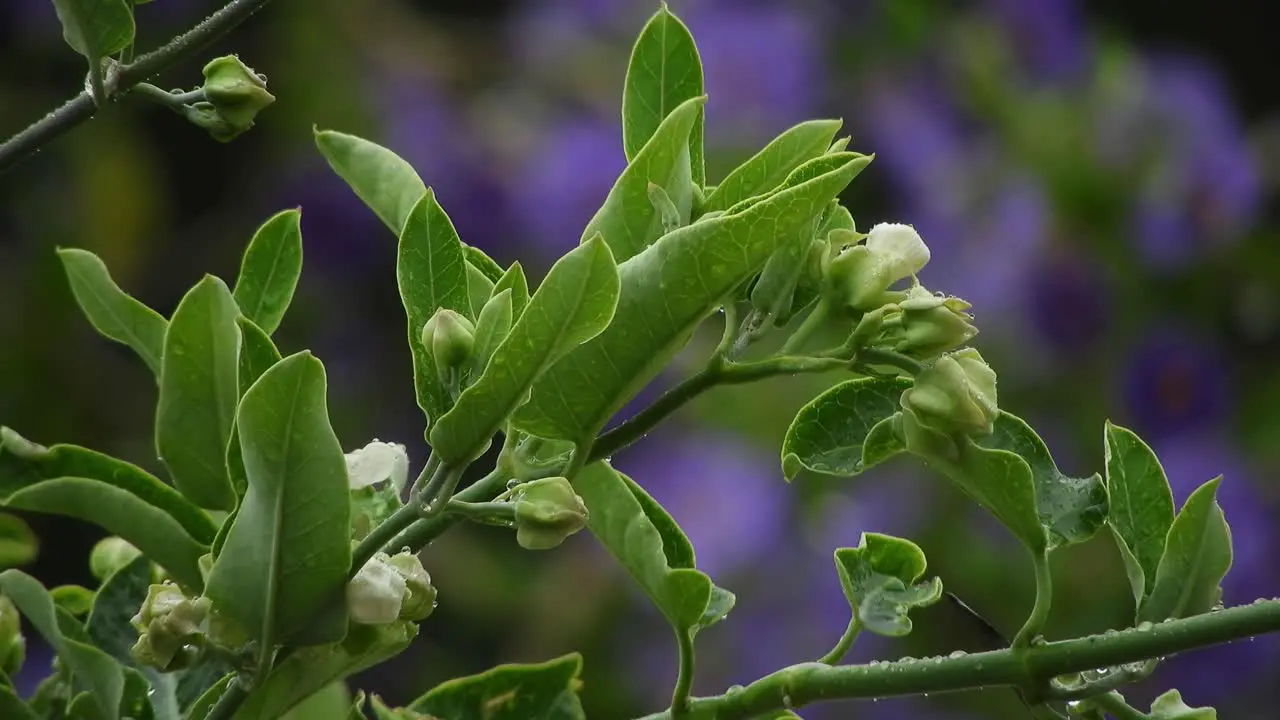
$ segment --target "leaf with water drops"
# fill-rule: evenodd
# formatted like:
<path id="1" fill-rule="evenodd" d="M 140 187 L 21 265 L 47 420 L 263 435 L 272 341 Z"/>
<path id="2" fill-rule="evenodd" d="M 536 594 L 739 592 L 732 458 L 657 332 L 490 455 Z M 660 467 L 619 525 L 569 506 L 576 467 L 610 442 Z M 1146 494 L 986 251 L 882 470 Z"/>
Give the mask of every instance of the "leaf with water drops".
<path id="1" fill-rule="evenodd" d="M 871 452 L 866 452 L 866 444 L 875 429 L 899 411 L 901 393 L 911 387 L 913 382 L 905 378 L 858 378 L 838 384 L 814 398 L 798 412 L 784 438 L 782 449 L 782 469 L 787 480 L 792 480 L 803 470 L 844 477 L 857 475 L 894 454 L 887 451 L 890 442 L 881 429 Z"/>
<path id="2" fill-rule="evenodd" d="M 1108 520 L 1120 545 L 1136 603 L 1140 605 L 1146 595 L 1153 589 L 1159 562 L 1164 550 L 1165 541 L 1175 516 L 1174 501 L 1169 483 L 1155 453 L 1134 432 L 1107 422 L 1105 433 L 1106 482 L 1110 501 Z"/>
<path id="3" fill-rule="evenodd" d="M 1138 620 L 1159 622 L 1169 618 L 1184 618 L 1207 612 L 1222 600 L 1221 582 L 1232 565 L 1232 537 L 1222 509 L 1216 499 L 1217 489 L 1222 480 L 1220 476 L 1207 482 L 1194 491 L 1180 510 L 1169 530 L 1152 589 L 1139 610 Z"/>
<path id="4" fill-rule="evenodd" d="M 411 704 L 408 709 L 428 716 L 458 720 L 581 720 L 585 717 L 576 696 L 581 683 L 582 658 L 576 652 L 544 663 L 499 665 L 480 674 L 452 679 L 437 686 Z"/>
<path id="5" fill-rule="evenodd" d="M 908 634 L 913 627 L 908 613 L 915 608 L 931 605 L 942 597 L 942 587 L 938 578 L 920 582 L 928 566 L 923 551 L 909 540 L 873 533 L 863 533 L 857 548 L 840 548 L 835 551 L 835 559 L 842 587 L 858 621 L 864 628 L 880 635 L 899 636 Z"/>

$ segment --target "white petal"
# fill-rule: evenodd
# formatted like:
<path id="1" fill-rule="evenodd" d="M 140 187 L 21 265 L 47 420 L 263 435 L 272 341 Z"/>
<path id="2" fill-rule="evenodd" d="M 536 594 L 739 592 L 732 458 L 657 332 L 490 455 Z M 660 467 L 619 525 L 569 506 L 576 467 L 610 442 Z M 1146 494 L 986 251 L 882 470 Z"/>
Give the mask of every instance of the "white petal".
<path id="1" fill-rule="evenodd" d="M 406 449 L 404 445 L 374 440 L 363 448 L 346 455 L 350 489 L 358 489 L 390 479 L 397 491 L 401 491 L 407 482 L 408 460 Z"/>
<path id="2" fill-rule="evenodd" d="M 866 240 L 866 245 L 872 253 L 893 266 L 895 275 L 900 279 L 918 273 L 930 260 L 930 250 L 919 235 L 911 225 L 892 223 L 880 223 L 872 228 Z"/>
<path id="3" fill-rule="evenodd" d="M 390 623 L 398 619 L 406 588 L 406 583 L 402 575 L 389 565 L 383 557 L 375 556 L 361 568 L 348 584 L 347 591 L 348 607 L 351 619 L 355 622 L 368 625 L 377 625 Z"/>

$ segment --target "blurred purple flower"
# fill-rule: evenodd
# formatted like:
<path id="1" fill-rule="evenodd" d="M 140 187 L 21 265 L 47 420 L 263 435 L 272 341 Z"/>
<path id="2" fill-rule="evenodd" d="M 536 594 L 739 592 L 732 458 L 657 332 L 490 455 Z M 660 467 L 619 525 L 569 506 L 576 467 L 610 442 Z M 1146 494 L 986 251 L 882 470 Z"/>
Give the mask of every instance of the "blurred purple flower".
<path id="1" fill-rule="evenodd" d="M 308 256 L 317 258 L 321 263 L 366 273 L 374 267 L 381 268 L 394 256 L 395 236 L 359 198 L 342 179 L 320 160 L 312 159 L 281 180 L 269 203 L 264 205 L 260 216 L 265 217 L 281 208 L 298 207 L 302 208 L 301 227 Z"/>
<path id="2" fill-rule="evenodd" d="M 1069 79 L 1079 73 L 1088 61 L 1088 48 L 1083 20 L 1077 0 L 986 0 L 987 9 L 1004 25 L 1019 56 L 1039 78 L 1054 80 Z"/>
<path id="3" fill-rule="evenodd" d="M 887 173 L 888 179 L 901 195 L 905 206 L 914 210 L 923 209 L 940 216 L 943 221 L 954 219 L 963 203 L 958 193 L 963 186 L 968 138 L 954 107 L 944 100 L 944 94 L 929 82 L 918 82 L 906 77 L 890 78 L 880 81 L 869 95 L 861 99 L 856 117 L 861 117 L 868 136 L 867 151 L 876 153 L 876 170 Z"/>
<path id="4" fill-rule="evenodd" d="M 43 640 L 32 633 L 27 633 L 27 639 L 26 658 L 21 669 L 11 678 L 15 689 L 20 697 L 29 699 L 34 693 L 39 684 L 53 673 L 52 664 L 54 656 L 51 648 Z"/>
<path id="5" fill-rule="evenodd" d="M 1076 251 L 1062 250 L 1040 259 L 1024 274 L 1025 296 L 1028 300 L 1026 318 L 1031 332 L 1046 342 L 1057 355 L 1078 356 L 1087 352 L 1107 332 L 1109 316 L 1108 307 L 1110 292 L 1104 270 L 1094 259 Z"/>
<path id="6" fill-rule="evenodd" d="M 1214 345 L 1181 329 L 1163 328 L 1152 332 L 1142 340 L 1133 352 L 1123 378 L 1128 415 L 1133 428 L 1150 442 L 1219 425 L 1230 410 L 1232 389 L 1225 360 Z"/>

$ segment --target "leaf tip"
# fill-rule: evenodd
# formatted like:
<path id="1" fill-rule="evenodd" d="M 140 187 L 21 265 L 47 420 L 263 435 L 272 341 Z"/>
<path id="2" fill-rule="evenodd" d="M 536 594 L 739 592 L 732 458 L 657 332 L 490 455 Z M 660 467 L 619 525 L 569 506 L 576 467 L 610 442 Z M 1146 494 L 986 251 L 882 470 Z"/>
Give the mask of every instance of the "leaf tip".
<path id="1" fill-rule="evenodd" d="M 788 453 L 782 457 L 782 467 L 784 478 L 788 483 L 792 482 L 804 468 L 803 462 L 796 453 Z"/>

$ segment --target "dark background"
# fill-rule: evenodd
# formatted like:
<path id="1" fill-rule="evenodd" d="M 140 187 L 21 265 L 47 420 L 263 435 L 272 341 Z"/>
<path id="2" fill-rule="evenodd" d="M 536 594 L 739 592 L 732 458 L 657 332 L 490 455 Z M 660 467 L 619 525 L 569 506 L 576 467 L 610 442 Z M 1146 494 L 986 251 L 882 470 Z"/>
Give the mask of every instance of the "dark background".
<path id="1" fill-rule="evenodd" d="M 935 253 L 920 280 L 971 300 L 983 333 L 976 343 L 1001 375 L 1000 406 L 1027 417 L 1043 434 L 1066 472 L 1100 471 L 1104 419 L 1137 429 L 1160 452 L 1180 503 L 1197 484 L 1223 472 L 1222 502 L 1235 533 L 1236 567 L 1225 586 L 1230 605 L 1277 594 L 1279 416 L 1280 284 L 1276 191 L 1280 170 L 1280 97 L 1273 77 L 1278 57 L 1269 3 L 857 0 L 671 0 L 698 39 L 707 71 L 709 176 L 718 178 L 789 124 L 812 117 L 844 117 L 852 148 L 878 157 L 845 195 L 861 230 L 883 220 L 915 224 Z M 307 265 L 295 304 L 277 336 L 286 353 L 310 346 L 327 365 L 334 427 L 350 450 L 374 437 L 406 443 L 416 466 L 426 458 L 394 280 L 394 239 L 325 166 L 311 144 L 312 125 L 362 134 L 400 152 L 433 185 L 464 239 L 506 264 L 518 258 L 537 275 L 573 243 L 622 166 L 618 109 L 629 46 L 654 4 L 609 0 L 527 2 L 278 0 L 206 54 L 163 75 L 161 86 L 196 86 L 204 59 L 232 51 L 267 76 L 278 99 L 249 134 L 223 146 L 166 110 L 127 99 L 0 178 L 0 421 L 39 443 L 76 442 L 157 469 L 150 443 L 155 382 L 127 350 L 98 338 L 76 310 L 52 248 L 82 246 L 104 257 L 119 284 L 166 315 L 203 272 L 234 279 L 240 252 L 257 225 L 279 209 L 301 205 Z M 939 479 L 902 460 L 853 480 L 806 477 L 783 484 L 776 451 L 793 412 L 835 377 L 717 390 L 678 414 L 671 427 L 616 460 L 670 508 L 698 547 L 700 565 L 740 597 L 731 619 L 700 637 L 697 692 L 711 693 L 827 651 L 848 619 L 829 554 L 868 529 L 916 538 L 946 585 L 1012 635 L 1031 606 L 1031 573 L 1014 541 Z M 580 648 L 586 655 L 585 694 L 590 718 L 626 717 L 662 707 L 674 677 L 675 649 L 660 619 L 586 534 L 549 553 L 520 552 L 506 532 L 471 527 L 445 537 L 423 555 L 442 600 L 413 650 L 356 683 L 404 703 L 440 680 L 501 662 L 539 660 Z M 50 4 L 31 0 L 0 4 L 0 135 L 9 136 L 69 96 L 83 80 L 81 60 L 62 45 Z M 1174 660 L 1131 695 L 1135 705 L 1174 685 L 1191 704 L 1216 704 L 1225 718 L 1271 717 L 1279 643 L 1262 639 Z M 1052 636 L 1122 627 L 1131 612 L 1124 576 L 1109 537 L 1060 553 Z M 1022 717 L 1012 693 L 992 691 L 951 697 L 836 706 L 805 717 Z M 861 638 L 856 660 L 981 649 L 982 635 L 952 608 L 925 610 L 907 640 Z M 98 532 L 58 518 L 26 516 L 43 544 L 30 570 L 48 584 L 89 583 L 85 558 Z M 139 48 L 155 47 L 217 6 L 200 0 L 160 0 L 138 7 Z M 662 382 L 692 372 L 717 330 L 709 327 Z M 23 675 L 34 680 L 43 668 L 37 649 Z"/>

